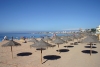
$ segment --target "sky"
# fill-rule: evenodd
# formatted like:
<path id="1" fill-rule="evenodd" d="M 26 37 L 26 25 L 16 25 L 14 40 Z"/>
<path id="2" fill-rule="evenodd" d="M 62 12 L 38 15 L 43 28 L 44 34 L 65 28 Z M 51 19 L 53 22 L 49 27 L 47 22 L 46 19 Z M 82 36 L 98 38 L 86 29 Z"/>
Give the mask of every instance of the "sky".
<path id="1" fill-rule="evenodd" d="M 77 29 L 81 28 L 83 29 L 92 28 L 96 28 L 99 24 L 100 26 L 100 0 L 0 0 L 0 32 L 6 32 L 23 31 L 49 31 L 64 30 Z"/>

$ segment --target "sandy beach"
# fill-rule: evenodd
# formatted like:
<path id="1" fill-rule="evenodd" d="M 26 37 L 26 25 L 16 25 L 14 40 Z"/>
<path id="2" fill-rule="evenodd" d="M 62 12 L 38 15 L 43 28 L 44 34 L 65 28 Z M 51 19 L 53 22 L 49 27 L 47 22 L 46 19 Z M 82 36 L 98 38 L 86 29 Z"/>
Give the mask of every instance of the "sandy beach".
<path id="1" fill-rule="evenodd" d="M 0 0 L 0 67 L 100 67 L 100 0 Z"/>
<path id="2" fill-rule="evenodd" d="M 45 50 L 43 50 L 42 57 L 42 65 L 41 62 L 41 52 L 35 48 L 31 47 L 33 48 L 30 48 L 30 45 L 34 43 L 31 42 L 23 43 L 18 40 L 15 41 L 22 44 L 20 45 L 22 46 L 16 46 L 18 47 L 14 46 L 13 49 L 13 58 L 12 60 L 12 56 L 11 52 L 10 47 L 2 47 L 1 45 L 6 43 L 7 41 L 0 42 L 0 67 L 99 67 L 100 65 L 100 50 L 99 46 L 100 47 L 99 43 L 95 43 L 97 44 L 93 46 L 95 47 L 91 50 L 94 50 L 94 52 L 90 57 L 90 54 L 86 51 L 86 53 L 81 52 L 87 50 L 90 50 L 90 48 L 86 48 L 86 46 L 90 46 L 86 44 L 88 43 L 78 43 L 78 45 L 71 45 L 69 44 L 73 42 L 71 40 L 70 42 L 59 45 L 59 49 L 58 46 L 55 44 L 51 43 L 52 45 L 56 45 L 56 46 L 52 48 L 52 47 L 49 48 Z M 62 49 L 65 51 L 63 52 L 57 52 L 57 50 L 61 50 Z M 50 56 L 52 56 L 53 55 L 58 57 L 53 57 L 53 60 Z M 20 52 L 23 55 L 21 56 L 20 57 Z M 49 58 L 47 60 L 46 58 L 49 56 Z M 68 47 L 63 47 L 65 46 L 70 46 Z"/>

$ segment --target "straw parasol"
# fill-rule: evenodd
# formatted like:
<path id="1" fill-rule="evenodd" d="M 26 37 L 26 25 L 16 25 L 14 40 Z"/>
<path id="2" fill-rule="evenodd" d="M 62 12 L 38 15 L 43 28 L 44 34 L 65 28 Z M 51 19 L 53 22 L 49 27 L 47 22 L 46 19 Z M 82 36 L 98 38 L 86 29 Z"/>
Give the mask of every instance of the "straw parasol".
<path id="1" fill-rule="evenodd" d="M 62 37 L 56 35 L 52 38 L 55 39 L 60 38 Z"/>
<path id="2" fill-rule="evenodd" d="M 92 52 L 92 44 L 95 43 L 99 43 L 98 39 L 93 35 L 90 36 L 87 36 L 83 41 L 82 39 L 82 43 L 90 43 L 90 48 L 91 46 L 90 50 L 91 48 L 90 52 L 90 56 Z"/>
<path id="3" fill-rule="evenodd" d="M 59 38 L 57 38 L 52 42 L 58 45 L 58 49 L 59 48 L 59 44 L 63 44 L 65 41 Z"/>
<path id="4" fill-rule="evenodd" d="M 92 35 L 94 36 L 88 36 L 81 42 L 86 43 L 92 43 L 90 44 L 94 43 L 98 43 L 99 42 L 96 36 Z"/>
<path id="5" fill-rule="evenodd" d="M 46 37 L 45 36 L 43 40 L 48 42 L 48 40 L 51 41 L 53 40 L 51 39 L 47 36 Z"/>
<path id="6" fill-rule="evenodd" d="M 68 40 L 68 36 L 63 36 L 62 38 L 67 44 Z"/>
<path id="7" fill-rule="evenodd" d="M 73 34 L 73 39 L 77 39 L 78 42 L 79 36 L 78 32 L 77 34 Z"/>
<path id="8" fill-rule="evenodd" d="M 30 45 L 31 47 L 40 48 L 41 50 L 41 64 L 42 62 L 42 48 L 51 47 L 52 45 L 44 41 L 43 40 L 42 38 L 40 41 L 35 43 L 35 44 Z"/>
<path id="9" fill-rule="evenodd" d="M 13 53 L 12 46 L 21 46 L 21 44 L 14 41 L 13 40 L 13 36 L 11 41 L 10 39 L 8 43 L 7 41 L 7 43 L 2 45 L 2 47 L 5 47 L 10 46 L 11 47 L 12 59 L 13 57 Z"/>
<path id="10" fill-rule="evenodd" d="M 73 37 L 69 36 L 71 37 L 68 37 L 68 41 L 73 41 Z"/>
<path id="11" fill-rule="evenodd" d="M 27 42 L 34 42 L 34 43 L 38 42 L 38 40 L 34 38 L 32 38 Z"/>

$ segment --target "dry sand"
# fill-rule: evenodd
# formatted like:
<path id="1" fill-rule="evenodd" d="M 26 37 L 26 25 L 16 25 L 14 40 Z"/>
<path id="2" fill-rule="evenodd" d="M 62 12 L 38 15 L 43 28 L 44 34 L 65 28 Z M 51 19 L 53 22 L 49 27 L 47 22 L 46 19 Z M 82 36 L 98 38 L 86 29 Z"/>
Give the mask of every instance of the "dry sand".
<path id="1" fill-rule="evenodd" d="M 34 43 L 31 42 L 23 43 L 17 40 L 16 41 L 22 44 L 20 45 L 22 46 L 16 46 L 18 47 L 14 46 L 13 49 L 13 58 L 12 60 L 11 54 L 10 47 L 1 47 L 1 45 L 7 42 L 7 41 L 0 42 L 0 63 L 0 67 L 100 67 L 100 44 L 98 43 L 94 46 L 96 47 L 98 48 L 95 48 L 91 49 L 97 51 L 97 53 L 93 54 L 90 56 L 90 55 L 88 52 L 87 54 L 82 52 L 84 50 L 90 50 L 90 48 L 86 48 L 83 46 L 89 46 L 85 43 L 80 43 L 77 45 L 72 45 L 70 46 L 75 46 L 73 47 L 66 48 L 63 46 L 67 46 L 71 44 L 69 43 L 72 43 L 72 41 L 67 43 L 66 45 L 66 43 L 59 45 L 59 49 L 58 46 L 52 47 L 54 48 L 49 48 L 45 50 L 43 50 L 43 52 L 42 56 L 43 62 L 42 60 L 43 64 L 41 64 L 41 53 L 40 51 L 35 49 L 36 48 L 30 48 L 30 45 Z M 55 60 L 51 59 L 53 60 L 48 60 L 43 58 L 44 56 L 48 56 L 46 55 L 53 55 L 60 56 L 60 58 Z M 24 52 L 32 53 L 31 55 L 27 56 L 18 56 L 16 55 L 20 53 L 24 53 Z M 58 52 L 55 50 L 59 50 L 60 49 L 67 49 L 70 51 L 66 52 Z M 50 43 L 54 45 L 56 44 Z"/>

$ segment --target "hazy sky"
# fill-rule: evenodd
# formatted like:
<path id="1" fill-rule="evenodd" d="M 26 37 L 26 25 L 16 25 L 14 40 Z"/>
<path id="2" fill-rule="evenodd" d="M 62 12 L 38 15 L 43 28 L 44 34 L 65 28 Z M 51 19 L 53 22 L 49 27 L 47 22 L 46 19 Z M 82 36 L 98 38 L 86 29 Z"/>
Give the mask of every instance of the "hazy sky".
<path id="1" fill-rule="evenodd" d="M 85 28 L 94 28 L 100 24 L 100 0 L 0 0 L 0 32 L 2 32 L 7 31 L 5 32 L 14 31 L 43 31 L 60 30 L 72 29 Z"/>

